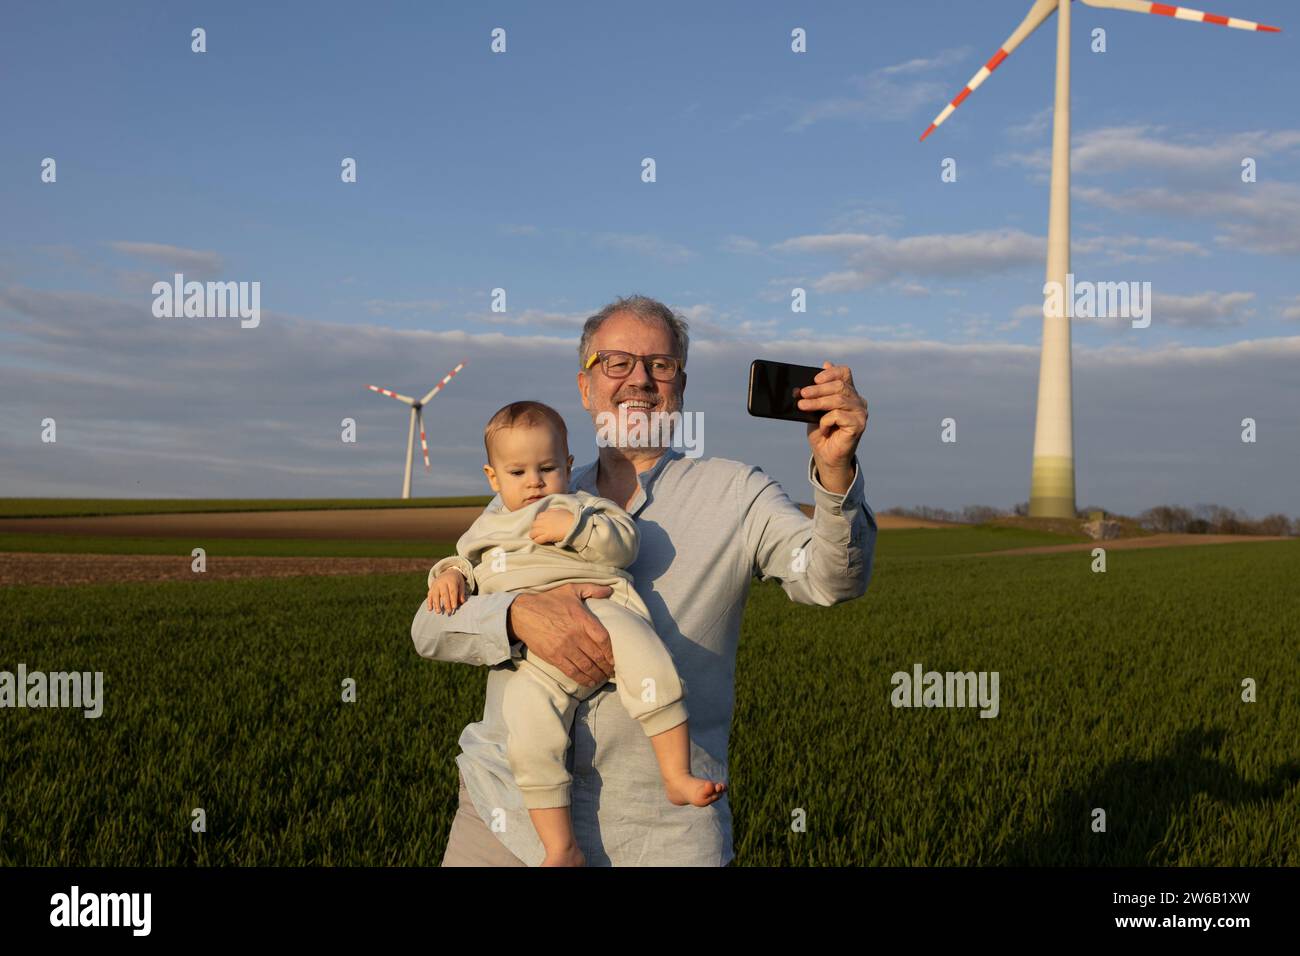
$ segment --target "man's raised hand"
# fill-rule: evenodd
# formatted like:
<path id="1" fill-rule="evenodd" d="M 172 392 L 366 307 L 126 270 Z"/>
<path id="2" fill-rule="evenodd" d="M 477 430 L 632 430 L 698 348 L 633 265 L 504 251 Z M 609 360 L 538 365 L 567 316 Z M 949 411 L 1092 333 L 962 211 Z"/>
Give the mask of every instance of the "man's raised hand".
<path id="1" fill-rule="evenodd" d="M 826 361 L 814 379 L 814 383 L 799 390 L 798 409 L 823 412 L 819 423 L 808 423 L 808 439 L 817 467 L 819 477 L 826 489 L 839 493 L 846 492 L 854 474 L 853 461 L 860 438 L 866 427 L 868 416 L 867 403 L 854 386 L 851 370 L 846 366 L 838 366 Z"/>

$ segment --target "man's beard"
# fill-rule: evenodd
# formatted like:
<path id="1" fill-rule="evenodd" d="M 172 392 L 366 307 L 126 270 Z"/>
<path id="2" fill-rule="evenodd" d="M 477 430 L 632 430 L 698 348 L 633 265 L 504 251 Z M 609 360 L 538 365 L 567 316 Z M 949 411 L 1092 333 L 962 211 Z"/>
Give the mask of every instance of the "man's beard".
<path id="1" fill-rule="evenodd" d="M 671 446 L 673 441 L 674 417 L 673 412 L 680 412 L 679 396 L 664 397 L 657 394 L 647 397 L 631 393 L 614 400 L 610 408 L 597 413 L 595 421 L 599 445 L 618 448 L 623 451 L 632 453 L 661 451 Z M 622 407 L 623 402 L 645 402 L 649 407 Z"/>

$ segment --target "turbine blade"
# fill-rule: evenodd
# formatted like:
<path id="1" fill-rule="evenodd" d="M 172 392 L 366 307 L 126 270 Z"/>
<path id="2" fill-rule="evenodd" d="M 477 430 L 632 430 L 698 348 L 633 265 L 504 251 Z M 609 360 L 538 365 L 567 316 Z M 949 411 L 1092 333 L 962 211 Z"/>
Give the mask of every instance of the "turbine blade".
<path id="1" fill-rule="evenodd" d="M 1265 32 L 1281 32 L 1280 28 L 1236 18 L 1207 13 L 1189 8 L 1140 0 L 1083 0 L 1087 4 L 1095 7 L 1116 9 L 1134 12 L 1155 14 L 1197 22 L 1205 22 L 1238 29 Z"/>
<path id="2" fill-rule="evenodd" d="M 395 399 L 409 405 L 414 405 L 415 400 L 413 398 L 400 394 L 388 389 L 369 385 L 365 385 L 368 389 Z"/>
<path id="3" fill-rule="evenodd" d="M 425 429 L 422 416 L 422 411 L 418 411 L 418 426 L 425 468 L 430 471 L 430 461 Z"/>
<path id="4" fill-rule="evenodd" d="M 465 363 L 461 362 L 432 389 L 420 400 L 420 405 L 426 404 L 464 367 Z"/>
<path id="5" fill-rule="evenodd" d="M 1057 0 L 1036 0 L 1028 15 L 998 50 L 972 78 L 958 95 L 944 108 L 921 136 L 921 142 L 948 118 L 951 114 L 975 89 L 979 87 L 1002 62 L 1012 52 L 1057 9 L 1058 4 Z"/>

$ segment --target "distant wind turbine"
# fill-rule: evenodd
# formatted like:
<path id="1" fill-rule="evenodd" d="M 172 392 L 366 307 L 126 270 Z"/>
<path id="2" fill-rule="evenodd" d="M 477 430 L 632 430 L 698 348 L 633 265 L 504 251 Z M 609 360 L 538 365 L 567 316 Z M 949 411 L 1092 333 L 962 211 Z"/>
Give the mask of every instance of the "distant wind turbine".
<path id="1" fill-rule="evenodd" d="M 1071 337 L 1069 316 L 1049 315 L 1045 298 L 1043 331 L 1029 510 L 1031 516 L 1075 518 L 1076 514 L 1071 371 Z M 1065 289 L 1070 257 L 1070 0 L 1035 0 L 1027 16 L 994 55 L 940 113 L 921 136 L 923 141 L 1053 12 L 1058 13 L 1057 55 L 1046 279 Z M 1092 6 L 1159 15 L 1253 31 L 1279 32 L 1279 28 L 1176 6 L 1139 0 L 1082 0 Z"/>
<path id="2" fill-rule="evenodd" d="M 411 407 L 402 497 L 404 499 L 410 499 L 411 488 L 414 438 L 418 423 L 425 468 L 430 470 L 430 462 L 426 435 L 422 418 L 422 408 L 436 396 L 441 390 L 464 366 L 463 362 L 458 365 L 421 399 L 417 400 L 385 388 L 369 385 L 366 388 L 404 403 Z"/>

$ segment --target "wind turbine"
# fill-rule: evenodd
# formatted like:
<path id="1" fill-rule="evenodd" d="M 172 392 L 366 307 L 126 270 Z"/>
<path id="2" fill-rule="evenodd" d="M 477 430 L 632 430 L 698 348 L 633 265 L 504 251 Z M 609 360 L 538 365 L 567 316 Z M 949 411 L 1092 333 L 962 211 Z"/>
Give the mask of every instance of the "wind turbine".
<path id="1" fill-rule="evenodd" d="M 1070 321 L 1068 315 L 1050 315 L 1045 298 L 1043 331 L 1029 510 L 1031 516 L 1075 518 L 1075 510 Z M 1046 278 L 1065 290 L 1070 257 L 1070 93 L 1070 26 L 1071 0 L 1036 0 L 1025 18 L 995 54 L 939 114 L 920 138 L 924 140 L 1053 12 L 1058 13 L 1056 76 Z M 1280 32 L 1276 27 L 1145 0 L 1082 0 L 1091 6 L 1147 13 L 1253 31 Z"/>
<path id="2" fill-rule="evenodd" d="M 411 490 L 412 469 L 414 438 L 418 421 L 422 451 L 426 470 L 431 469 L 426 436 L 422 418 L 422 408 L 465 366 L 463 362 L 458 365 L 421 399 L 417 400 L 385 388 L 367 385 L 366 388 L 402 402 L 411 407 L 402 498 L 409 499 Z"/>

